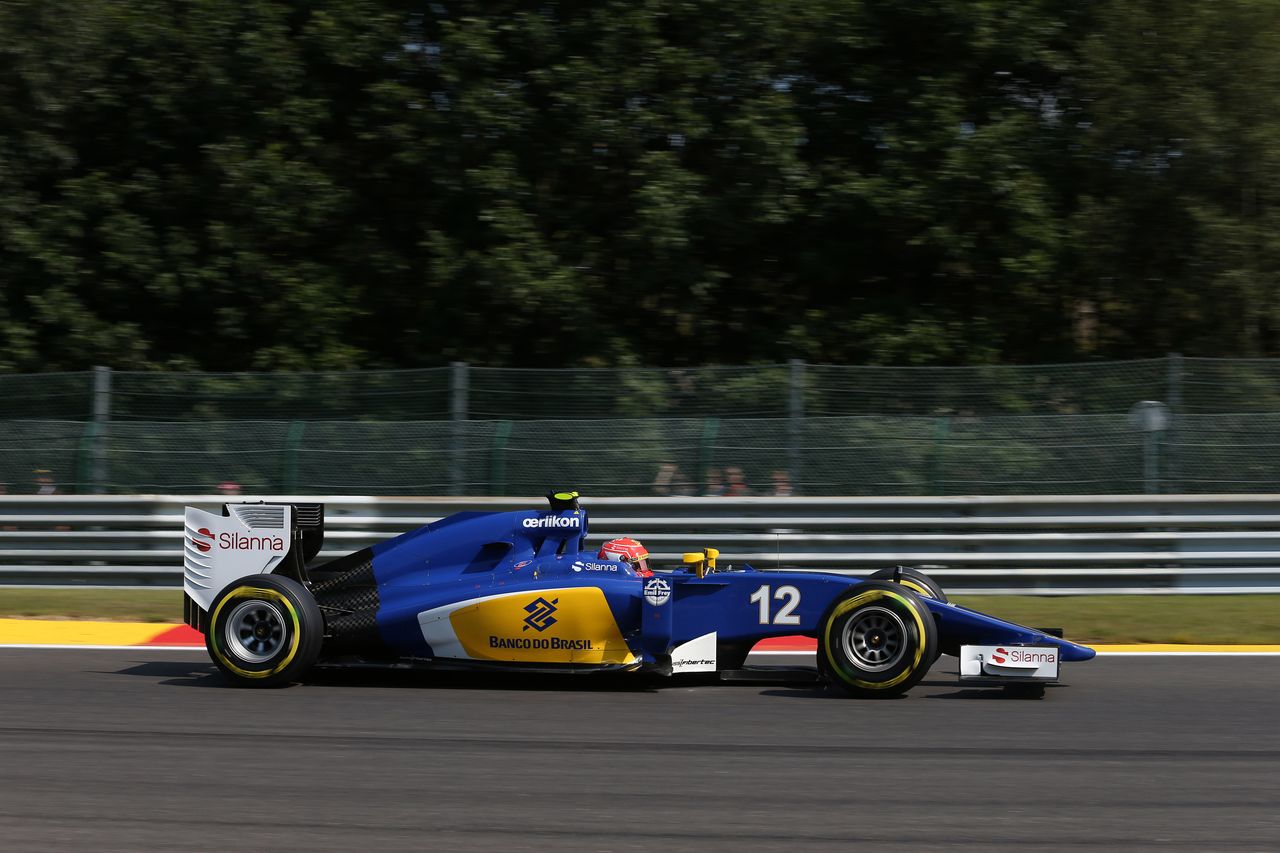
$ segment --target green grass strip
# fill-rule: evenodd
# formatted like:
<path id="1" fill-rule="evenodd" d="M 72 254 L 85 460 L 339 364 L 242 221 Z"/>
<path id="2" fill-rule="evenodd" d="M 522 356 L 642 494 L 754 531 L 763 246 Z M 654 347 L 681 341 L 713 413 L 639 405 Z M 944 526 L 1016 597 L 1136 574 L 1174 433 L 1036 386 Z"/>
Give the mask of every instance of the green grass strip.
<path id="1" fill-rule="evenodd" d="M 1042 596 L 972 596 L 956 595 L 956 602 L 1007 620 L 1034 627 L 1062 627 L 1068 638 L 1086 643 L 1167 643 L 1280 644 L 1280 595 L 1115 595 L 1048 597 Z"/>
<path id="2" fill-rule="evenodd" d="M 956 602 L 1008 620 L 1035 627 L 1063 627 L 1068 637 L 1085 643 L 1213 643 L 1280 644 L 1280 595 L 1048 596 L 956 596 Z M 180 623 L 182 611 L 180 590 L 17 589 L 0 587 L 0 617 L 89 619 Z"/>
<path id="3" fill-rule="evenodd" d="M 183 613 L 182 590 L 165 589 L 150 590 L 30 589 L 0 587 L 0 618 L 48 618 L 140 622 L 181 623 Z"/>

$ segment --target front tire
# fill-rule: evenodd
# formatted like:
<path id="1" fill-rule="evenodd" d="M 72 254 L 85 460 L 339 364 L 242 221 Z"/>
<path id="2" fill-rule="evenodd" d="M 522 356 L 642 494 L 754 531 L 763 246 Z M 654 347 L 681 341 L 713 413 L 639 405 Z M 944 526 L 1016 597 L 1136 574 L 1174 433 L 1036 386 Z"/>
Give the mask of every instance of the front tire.
<path id="1" fill-rule="evenodd" d="M 949 600 L 940 585 L 925 573 L 908 567 L 898 567 L 879 570 L 870 575 L 868 579 L 894 581 L 910 589 L 918 595 L 934 599 L 945 603 Z"/>
<path id="2" fill-rule="evenodd" d="M 239 686 L 272 687 L 295 682 L 314 663 L 319 654 L 324 632 L 323 617 L 311 593 L 296 580 L 278 575 L 254 575 L 233 583 L 218 595 L 210 610 L 210 625 L 205 637 L 208 653 L 220 670 Z"/>
<path id="3" fill-rule="evenodd" d="M 885 698 L 900 695 L 920 681 L 936 659 L 938 646 L 937 630 L 931 613 L 917 595 L 899 584 L 880 580 L 870 580 L 852 587 L 829 607 L 820 624 L 817 656 L 820 673 L 832 688 L 847 695 L 868 698 Z"/>
<path id="4" fill-rule="evenodd" d="M 908 567 L 901 566 L 879 570 L 870 575 L 868 579 L 892 581 L 910 589 L 919 596 L 936 600 L 945 603 L 949 601 L 947 595 L 940 585 L 924 572 Z M 943 648 L 940 641 L 934 656 L 934 660 L 946 653 L 954 656 L 959 654 L 959 646 Z"/>

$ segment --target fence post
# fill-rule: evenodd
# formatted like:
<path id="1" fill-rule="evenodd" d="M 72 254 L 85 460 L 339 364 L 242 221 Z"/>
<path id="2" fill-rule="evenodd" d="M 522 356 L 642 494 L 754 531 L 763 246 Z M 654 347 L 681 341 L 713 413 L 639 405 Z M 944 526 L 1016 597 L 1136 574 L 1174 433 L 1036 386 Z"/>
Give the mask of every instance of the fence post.
<path id="1" fill-rule="evenodd" d="M 465 428 L 468 412 L 469 379 L 467 362 L 451 362 L 451 389 L 450 398 L 451 422 L 450 473 L 451 495 L 461 496 L 465 488 Z"/>
<path id="2" fill-rule="evenodd" d="M 805 415 L 804 407 L 805 375 L 805 362 L 801 359 L 790 359 L 789 364 L 788 449 L 788 473 L 793 494 L 798 494 L 801 486 L 800 479 L 802 459 L 803 430 Z"/>
<path id="3" fill-rule="evenodd" d="M 1136 403 L 1131 408 L 1129 416 L 1130 424 L 1143 432 L 1143 478 L 1144 492 L 1148 494 L 1160 493 L 1160 445 L 1161 437 L 1169 425 L 1169 408 L 1164 402 L 1147 400 Z"/>
<path id="4" fill-rule="evenodd" d="M 1181 414 L 1183 402 L 1182 395 L 1184 375 L 1184 360 L 1180 353 L 1169 353 L 1168 358 L 1168 413 L 1166 427 L 1159 438 L 1164 449 L 1159 457 L 1164 469 L 1160 478 L 1167 483 L 1175 482 L 1178 460 L 1174 450 L 1178 443 L 1174 432 Z M 1178 488 L 1175 483 L 1174 490 Z"/>
<path id="5" fill-rule="evenodd" d="M 106 492 L 107 470 L 106 458 L 107 426 L 110 416 L 111 371 L 107 366 L 93 366 L 93 385 L 92 420 L 94 427 L 94 433 L 90 451 L 92 461 L 90 477 L 92 493 L 101 494 Z"/>

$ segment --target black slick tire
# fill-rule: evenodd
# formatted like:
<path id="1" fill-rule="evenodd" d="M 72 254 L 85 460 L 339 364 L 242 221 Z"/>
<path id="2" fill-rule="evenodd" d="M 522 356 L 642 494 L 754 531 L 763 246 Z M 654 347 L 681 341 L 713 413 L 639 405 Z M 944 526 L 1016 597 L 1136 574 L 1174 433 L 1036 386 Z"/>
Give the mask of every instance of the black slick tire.
<path id="1" fill-rule="evenodd" d="M 821 676 L 833 690 L 851 696 L 866 698 L 888 698 L 904 693 L 921 680 L 937 658 L 938 640 L 936 626 L 930 612 L 918 595 L 898 583 L 880 580 L 869 580 L 850 588 L 830 605 L 819 624 L 817 661 Z"/>
<path id="2" fill-rule="evenodd" d="M 892 581 L 908 588 L 918 595 L 946 603 L 949 599 L 940 585 L 925 573 L 912 568 L 900 566 L 900 567 L 881 569 L 869 576 L 869 580 L 879 580 Z M 959 646 L 944 648 L 940 641 L 934 659 L 935 660 L 943 654 L 959 655 Z"/>
<path id="3" fill-rule="evenodd" d="M 207 652 L 221 672 L 238 686 L 275 687 L 295 682 L 313 665 L 320 652 L 324 630 L 323 617 L 310 591 L 293 579 L 277 575 L 252 575 L 232 583 L 216 597 L 210 609 L 210 624 L 205 636 Z"/>
<path id="4" fill-rule="evenodd" d="M 898 567 L 878 570 L 868 577 L 872 580 L 881 580 L 894 581 L 910 589 L 918 595 L 931 598 L 946 603 L 948 599 L 941 586 L 926 574 L 918 570 L 907 567 Z"/>

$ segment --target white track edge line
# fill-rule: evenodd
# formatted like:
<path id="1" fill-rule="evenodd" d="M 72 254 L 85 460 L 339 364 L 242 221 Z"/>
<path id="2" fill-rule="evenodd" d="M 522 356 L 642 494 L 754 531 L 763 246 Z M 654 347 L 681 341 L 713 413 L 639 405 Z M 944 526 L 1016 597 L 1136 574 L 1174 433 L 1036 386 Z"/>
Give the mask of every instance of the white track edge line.
<path id="1" fill-rule="evenodd" d="M 1143 656 L 1151 657 L 1230 656 L 1250 656 L 1257 657 L 1280 656 L 1280 652 L 1272 651 L 1098 651 L 1096 656 L 1101 657 Z"/>
<path id="2" fill-rule="evenodd" d="M 1201 656 L 1252 656 L 1257 657 L 1280 656 L 1280 651 L 1122 651 L 1098 651 L 1097 657 L 1127 656 L 1176 657 Z M 762 656 L 812 656 L 816 653 L 812 651 L 761 651 L 749 653 L 751 657 Z M 1081 662 L 1071 662 L 1064 663 L 1087 663 L 1087 661 Z"/>
<path id="3" fill-rule="evenodd" d="M 203 646 L 189 645 L 106 645 L 84 644 L 6 644 L 0 643 L 0 649 L 96 650 L 131 651 L 204 651 Z M 1234 656 L 1257 657 L 1280 657 L 1280 652 L 1264 651 L 1126 651 L 1124 652 L 1098 652 L 1098 657 L 1188 657 L 1193 656 L 1202 657 Z M 813 657 L 815 652 L 808 651 L 762 651 L 749 653 L 749 657 Z"/>
<path id="4" fill-rule="evenodd" d="M 205 651 L 204 646 L 190 645 L 110 645 L 88 644 L 31 644 L 9 643 L 0 645 L 0 649 L 32 649 L 73 650 L 77 649 L 92 650 L 153 651 Z"/>

